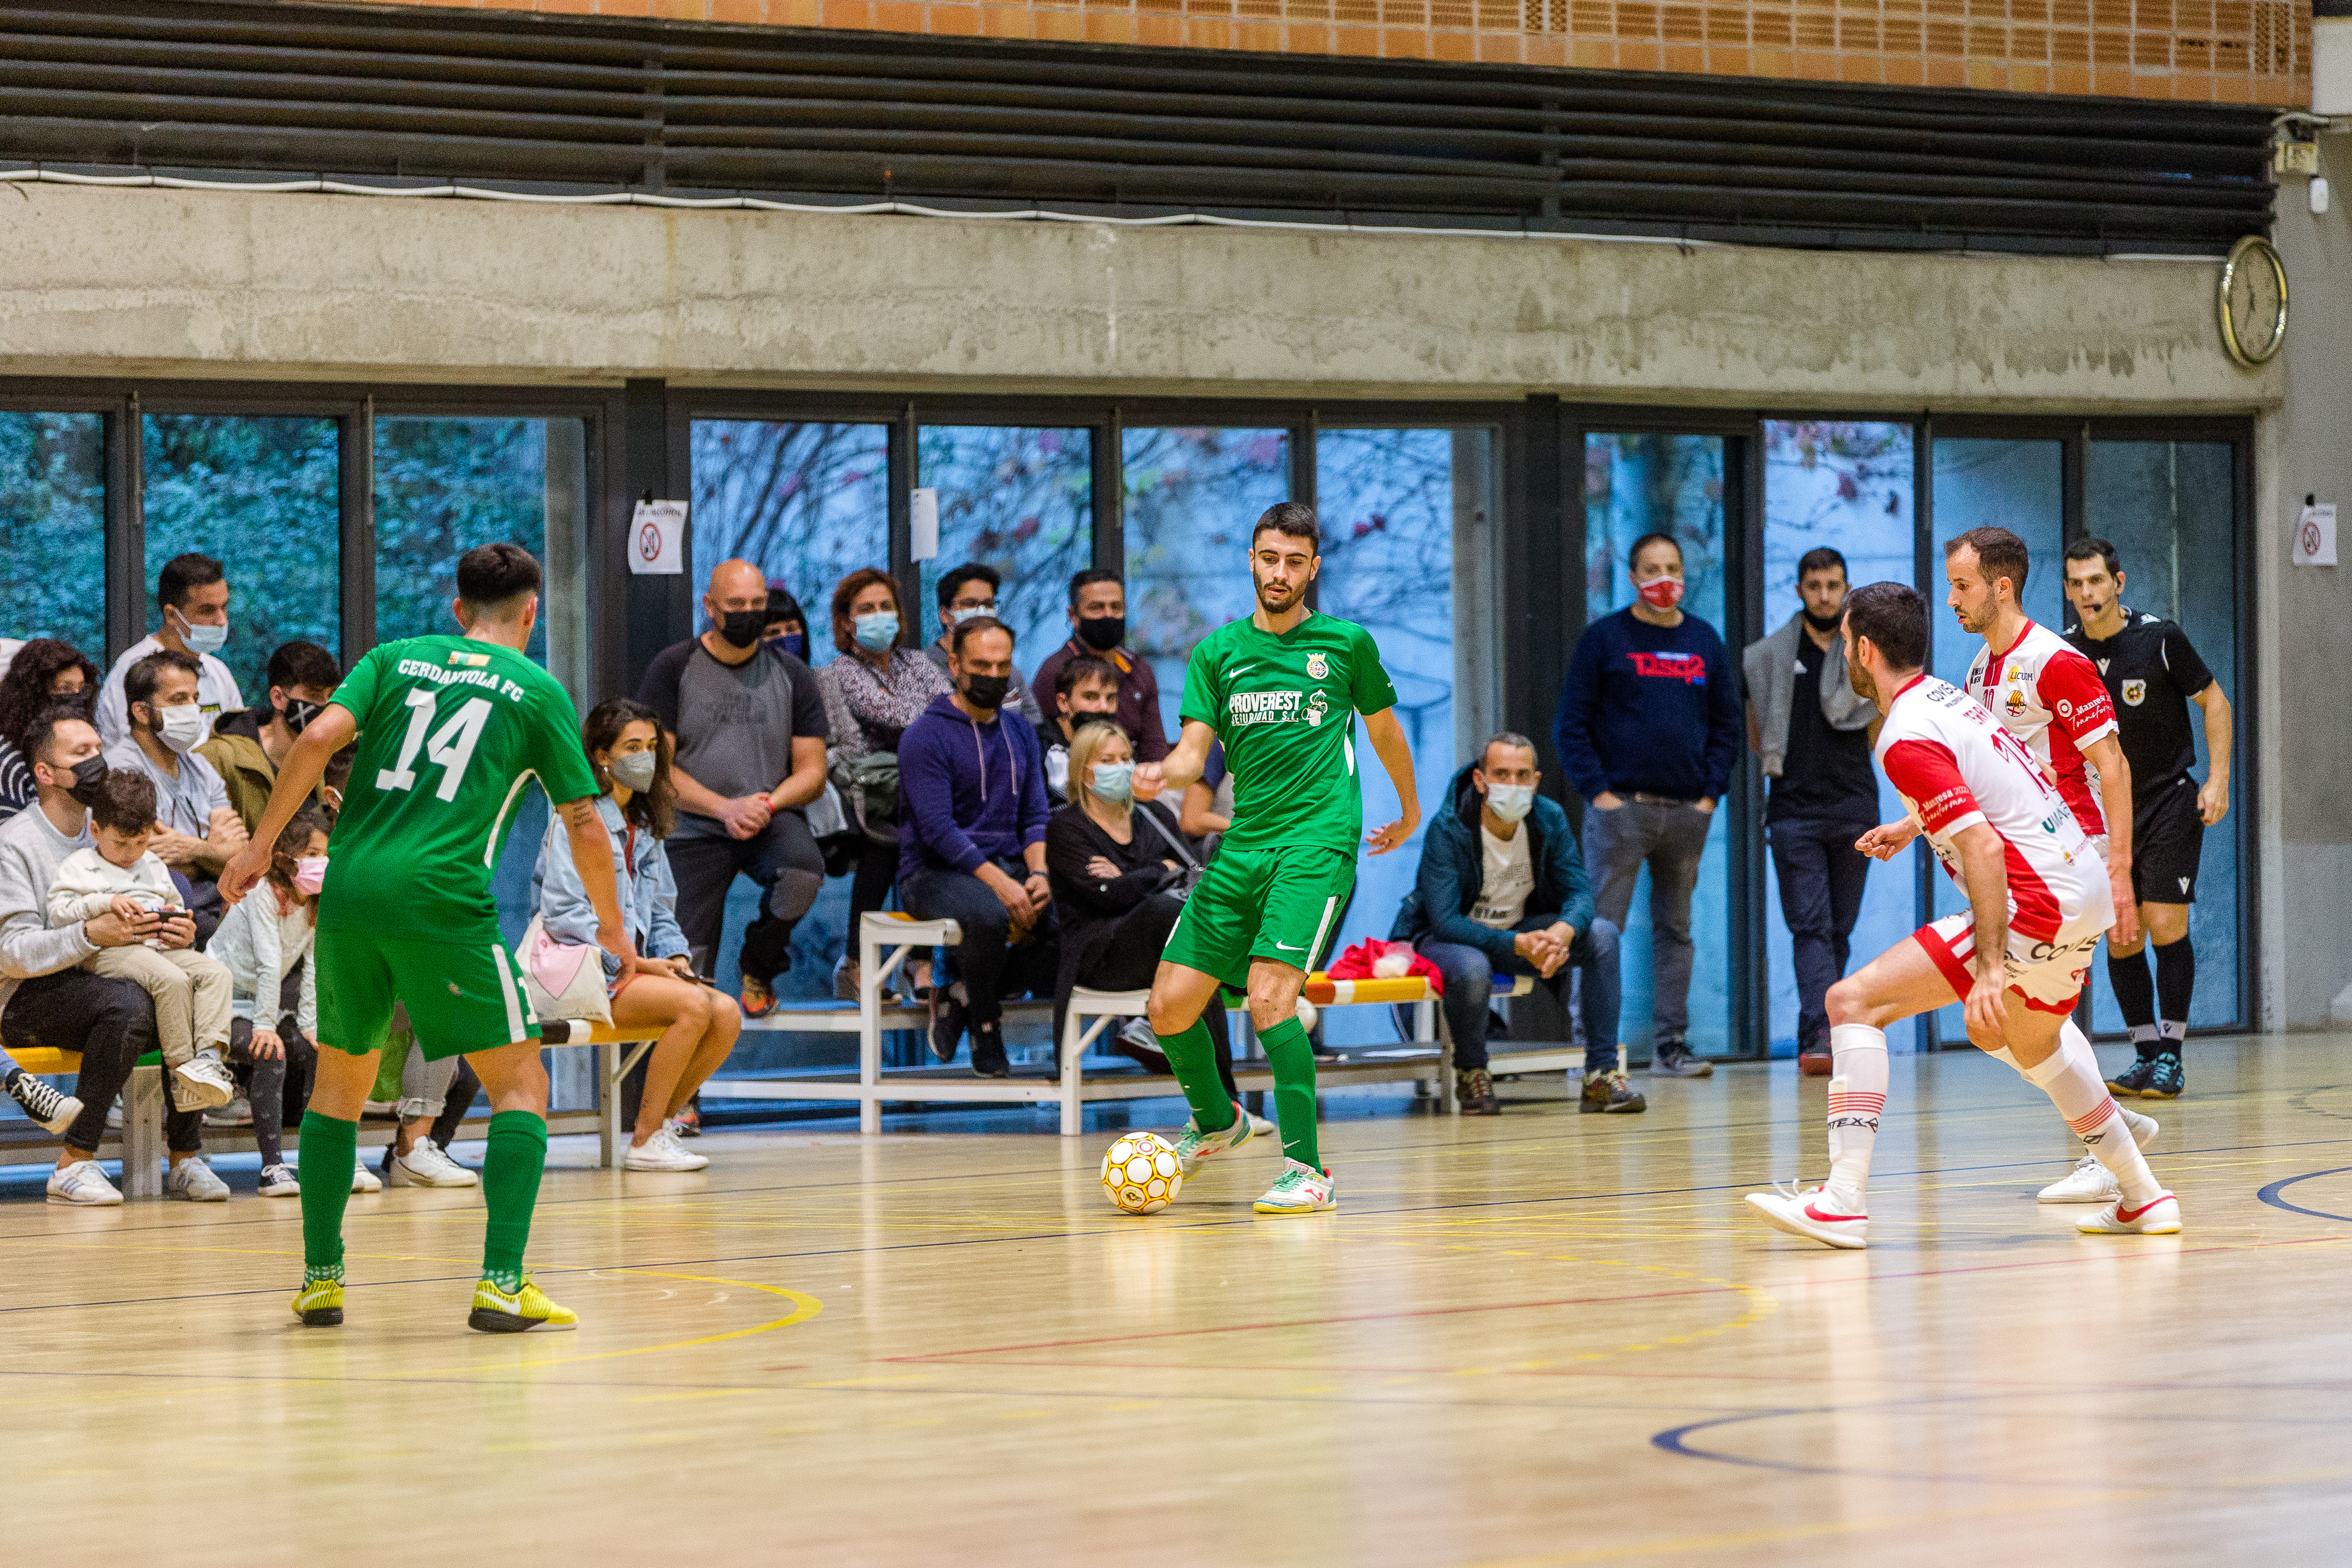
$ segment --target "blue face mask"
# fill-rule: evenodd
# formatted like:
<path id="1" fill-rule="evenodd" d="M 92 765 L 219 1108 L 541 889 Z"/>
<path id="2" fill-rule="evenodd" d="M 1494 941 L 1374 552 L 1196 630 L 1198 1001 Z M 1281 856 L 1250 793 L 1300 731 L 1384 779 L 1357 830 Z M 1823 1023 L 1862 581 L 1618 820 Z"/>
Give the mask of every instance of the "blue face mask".
<path id="1" fill-rule="evenodd" d="M 1091 790 L 1097 797 L 1109 804 L 1118 805 L 1128 804 L 1132 798 L 1132 780 L 1135 764 L 1131 762 L 1095 763 L 1092 769 Z"/>
<path id="2" fill-rule="evenodd" d="M 897 640 L 899 634 L 899 620 L 895 612 L 877 612 L 855 617 L 855 637 L 858 644 L 868 651 L 878 652 L 889 648 Z"/>
<path id="3" fill-rule="evenodd" d="M 997 616 L 998 607 L 994 601 L 986 604 L 975 605 L 950 606 L 950 613 L 955 624 L 960 625 L 977 618 Z"/>
<path id="4" fill-rule="evenodd" d="M 175 609 L 170 613 L 180 618 L 183 639 L 193 653 L 200 657 L 217 654 L 228 640 L 229 629 L 225 624 L 219 626 L 191 623 Z"/>
<path id="5" fill-rule="evenodd" d="M 803 632 L 782 635 L 778 640 L 783 651 L 795 658 L 806 661 L 809 649 L 808 637 Z"/>

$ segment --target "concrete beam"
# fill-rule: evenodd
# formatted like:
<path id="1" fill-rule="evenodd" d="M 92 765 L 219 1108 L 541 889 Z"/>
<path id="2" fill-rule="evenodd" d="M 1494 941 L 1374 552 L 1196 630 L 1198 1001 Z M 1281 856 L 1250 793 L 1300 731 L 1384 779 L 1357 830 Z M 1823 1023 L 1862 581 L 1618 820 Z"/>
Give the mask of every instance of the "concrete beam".
<path id="1" fill-rule="evenodd" d="M 540 206 L 485 202 L 31 185 L 0 195 L 0 374 L 613 384 L 633 377 L 745 386 L 1345 397 L 1514 397 L 1538 391 L 1575 399 L 1864 410 L 2242 411 L 2277 404 L 2282 376 L 2232 366 L 2217 341 L 2213 262 L 1973 258 L 1618 243 L 728 212 Z"/>

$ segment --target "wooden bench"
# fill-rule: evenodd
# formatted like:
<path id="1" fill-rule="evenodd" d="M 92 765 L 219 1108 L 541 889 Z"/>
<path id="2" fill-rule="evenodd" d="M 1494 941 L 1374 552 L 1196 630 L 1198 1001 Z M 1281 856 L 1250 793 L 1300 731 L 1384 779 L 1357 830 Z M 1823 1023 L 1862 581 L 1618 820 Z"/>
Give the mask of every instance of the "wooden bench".
<path id="1" fill-rule="evenodd" d="M 1065 1025 L 1058 1076 L 980 1079 L 964 1068 L 882 1069 L 881 1045 L 886 1031 L 929 1029 L 929 1011 L 920 1005 L 884 1005 L 881 993 L 888 978 L 920 950 L 960 944 L 961 930 L 953 921 L 919 921 L 902 913 L 878 912 L 865 915 L 859 931 L 860 995 L 856 1004 L 782 1004 L 763 1018 L 745 1020 L 747 1030 L 856 1034 L 860 1043 L 856 1074 L 824 1072 L 774 1079 L 712 1078 L 702 1089 L 710 1098 L 772 1101 L 842 1101 L 858 1104 L 861 1133 L 877 1133 L 884 1102 L 1059 1104 L 1061 1134 L 1076 1136 L 1084 1103 L 1181 1094 L 1172 1076 L 1085 1071 L 1081 1058 L 1116 1016 L 1143 1016 L 1147 993 L 1075 992 Z M 1454 1110 L 1451 1044 L 1432 992 L 1421 979 L 1347 981 L 1310 975 L 1306 995 L 1319 1006 L 1410 1005 L 1417 1007 L 1416 1039 L 1401 1049 L 1362 1053 L 1345 1061 L 1318 1063 L 1318 1081 L 1344 1085 L 1409 1081 L 1433 1086 L 1448 1110 Z M 1578 1051 L 1552 1049 L 1496 1058 L 1497 1071 L 1562 1069 L 1581 1061 Z M 1257 1064 L 1236 1064 L 1235 1083 L 1244 1092 L 1273 1089 L 1271 1071 Z M 1049 999 L 1005 1004 L 1006 1018 L 1051 1021 L 1054 1004 Z M 1496 984 L 1497 997 L 1528 994 L 1531 982 L 1502 976 Z"/>
<path id="2" fill-rule="evenodd" d="M 615 1164 L 627 1139 L 619 1119 L 619 1083 L 644 1058 L 658 1037 L 658 1030 L 572 1024 L 558 1020 L 542 1022 L 542 1044 L 550 1047 L 593 1047 L 598 1050 L 595 1104 L 591 1108 L 551 1111 L 547 1119 L 551 1134 L 597 1133 L 601 1168 Z M 110 1128 L 98 1153 L 118 1153 L 122 1164 L 121 1190 L 126 1198 L 155 1198 L 163 1196 L 164 1150 L 163 1068 L 152 1064 L 135 1067 L 124 1091 L 122 1125 L 119 1132 Z M 57 1139 L 31 1127 L 36 1137 L 0 1140 L 0 1165 L 49 1163 L 56 1159 Z M 26 1072 L 44 1077 L 77 1074 L 80 1066 L 79 1053 L 26 1048 L 9 1053 Z M 252 1152 L 258 1145 L 249 1128 L 205 1127 L 204 1142 L 206 1152 Z M 360 1142 L 371 1148 L 390 1141 L 394 1130 L 382 1122 L 362 1122 Z M 287 1149 L 299 1149 L 299 1128 L 289 1126 L 283 1139 Z M 487 1125 L 487 1117 L 467 1119 Z"/>

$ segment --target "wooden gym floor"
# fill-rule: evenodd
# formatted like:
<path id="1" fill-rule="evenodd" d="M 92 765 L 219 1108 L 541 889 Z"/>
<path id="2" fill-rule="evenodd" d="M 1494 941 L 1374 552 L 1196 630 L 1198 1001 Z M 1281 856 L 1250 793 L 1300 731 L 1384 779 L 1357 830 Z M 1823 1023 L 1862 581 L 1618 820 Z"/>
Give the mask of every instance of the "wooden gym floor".
<path id="1" fill-rule="evenodd" d="M 2047 1100 L 1980 1057 L 1896 1058 L 1865 1253 L 1835 1253 L 1767 1231 L 1738 1201 L 1746 1189 L 1821 1165 L 1822 1085 L 1781 1063 L 1656 1086 L 1645 1118 L 1580 1118 L 1554 1083 L 1520 1085 L 1506 1117 L 1451 1122 L 1381 1100 L 1328 1131 L 1342 1209 L 1300 1220 L 1251 1215 L 1276 1156 L 1257 1145 L 1206 1168 L 1175 1211 L 1138 1220 L 1110 1210 L 1093 1179 L 1110 1126 L 1073 1142 L 1030 1134 L 716 1134 L 704 1176 L 551 1170 L 531 1250 L 542 1281 L 585 1320 L 575 1334 L 488 1340 L 461 1328 L 481 1230 L 474 1195 L 400 1190 L 352 1202 L 350 1322 L 340 1331 L 299 1331 L 284 1306 L 300 1262 L 298 1205 L 257 1200 L 247 1171 L 230 1205 L 68 1211 L 16 1182 L 0 1208 L 0 1442 L 13 1561 L 71 1539 L 112 1559 L 194 1564 L 585 1563 L 1460 1564 L 2109 1562 L 2341 1563 L 2352 1558 L 2352 1084 L 2339 1037 L 2194 1044 L 2189 1099 L 2164 1108 L 2155 1169 L 2184 1199 L 2181 1237 L 2093 1240 L 2031 1196 L 2073 1152 Z"/>

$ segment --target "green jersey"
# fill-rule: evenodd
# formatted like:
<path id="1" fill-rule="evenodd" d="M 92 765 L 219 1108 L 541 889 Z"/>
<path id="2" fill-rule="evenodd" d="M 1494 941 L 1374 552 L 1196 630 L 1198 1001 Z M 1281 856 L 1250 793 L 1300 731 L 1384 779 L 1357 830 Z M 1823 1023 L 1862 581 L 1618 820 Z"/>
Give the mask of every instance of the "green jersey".
<path id="1" fill-rule="evenodd" d="M 1361 845 L 1362 808 L 1353 740 L 1355 713 L 1377 713 L 1392 707 L 1397 698 L 1370 636 L 1360 626 L 1313 612 L 1286 635 L 1268 634 L 1247 618 L 1230 623 L 1199 643 L 1188 663 L 1180 719 L 1210 724 L 1222 742 L 1234 787 L 1232 826 L 1222 847 L 1246 850 L 1302 844 L 1339 850 L 1352 858 Z"/>
<path id="2" fill-rule="evenodd" d="M 319 928 L 438 939 L 451 943 L 493 943 L 501 939 L 490 879 L 515 803 L 533 776 L 557 804 L 598 794 L 598 785 L 583 750 L 577 711 L 560 683 L 523 654 L 502 646 L 457 635 L 431 635 L 379 646 L 362 659 L 331 700 L 352 713 L 361 727 L 356 756 L 335 830 L 318 918 Z"/>

